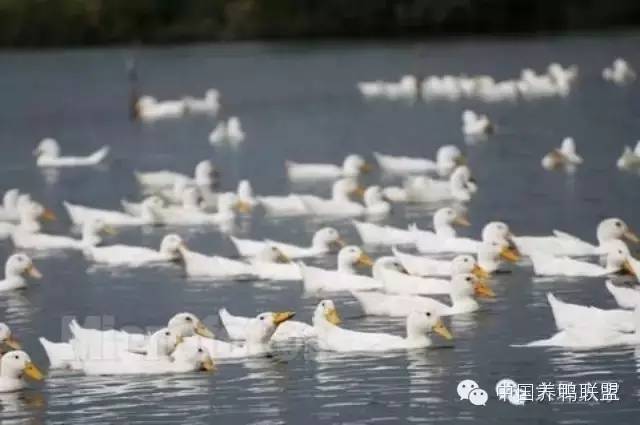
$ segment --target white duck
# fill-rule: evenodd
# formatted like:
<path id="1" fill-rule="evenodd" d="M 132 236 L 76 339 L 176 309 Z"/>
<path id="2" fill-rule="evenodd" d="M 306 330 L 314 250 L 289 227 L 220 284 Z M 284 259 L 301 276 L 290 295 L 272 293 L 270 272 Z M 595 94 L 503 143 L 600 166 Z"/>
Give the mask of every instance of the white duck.
<path id="1" fill-rule="evenodd" d="M 159 250 L 143 247 L 123 245 L 115 245 L 100 247 L 91 246 L 84 251 L 87 258 L 91 261 L 101 264 L 111 266 L 136 267 L 173 262 L 177 261 L 181 258 L 180 251 L 184 246 L 182 238 L 176 234 L 169 234 L 162 239 Z"/>
<path id="2" fill-rule="evenodd" d="M 471 273 L 480 278 L 487 278 L 491 275 L 478 264 L 473 256 L 464 254 L 457 256 L 451 260 L 445 260 L 435 259 L 424 256 L 419 256 L 406 253 L 399 250 L 394 246 L 392 249 L 393 254 L 401 263 L 410 275 L 419 276 L 450 276 L 461 273 Z"/>
<path id="3" fill-rule="evenodd" d="M 625 332 L 635 332 L 635 327 L 632 310 L 618 309 L 614 309 L 606 310 L 591 306 L 587 306 L 567 303 L 559 300 L 552 294 L 548 293 L 547 298 L 552 311 L 555 323 L 558 330 L 565 330 L 571 328 L 587 328 L 594 324 L 599 324 L 616 331 Z"/>
<path id="4" fill-rule="evenodd" d="M 147 191 L 156 191 L 165 188 L 172 188 L 177 180 L 182 180 L 190 184 L 197 186 L 203 186 L 208 187 L 213 185 L 216 181 L 217 172 L 212 162 L 208 160 L 203 160 L 198 163 L 195 168 L 193 177 L 180 173 L 168 170 L 164 170 L 145 172 L 135 172 L 135 176 L 139 184 Z"/>
<path id="5" fill-rule="evenodd" d="M 56 140 L 49 138 L 44 138 L 33 152 L 37 158 L 36 163 L 38 167 L 76 167 L 91 166 L 99 164 L 105 159 L 109 152 L 109 147 L 105 146 L 88 156 L 83 157 L 71 156 L 60 156 L 60 148 Z"/>
<path id="6" fill-rule="evenodd" d="M 26 383 L 23 378 L 25 376 L 38 381 L 44 379 L 44 375 L 31 360 L 28 354 L 23 351 L 15 350 L 17 351 L 10 351 L 3 355 L 0 361 L 0 393 L 20 391 L 26 387 Z"/>
<path id="7" fill-rule="evenodd" d="M 616 302 L 621 308 L 628 309 L 633 309 L 640 305 L 640 290 L 632 288 L 621 286 L 614 285 L 609 279 L 606 283 L 606 288 L 614 298 Z"/>
<path id="8" fill-rule="evenodd" d="M 562 257 L 556 257 L 543 252 L 535 252 L 530 255 L 533 265 L 534 273 L 539 276 L 593 277 L 604 276 L 619 273 L 625 271 L 635 275 L 635 273 L 640 271 L 640 263 L 632 257 L 625 243 L 619 240 L 614 240 L 607 243 L 606 248 L 606 264 L 604 267 L 598 264 L 584 261 L 576 260 L 566 256 Z"/>
<path id="9" fill-rule="evenodd" d="M 288 176 L 290 180 L 309 180 L 336 179 L 346 177 L 358 177 L 361 173 L 370 171 L 371 167 L 361 156 L 354 154 L 350 154 L 344 160 L 342 166 L 332 164 L 314 163 L 300 163 L 289 161 L 285 164 Z"/>
<path id="10" fill-rule="evenodd" d="M 43 220 L 52 221 L 56 219 L 55 215 L 52 211 L 45 208 L 40 204 L 30 200 L 29 195 L 20 195 L 18 202 L 19 224 L 4 222 L 0 222 L 0 240 L 11 237 L 15 232 L 26 233 L 40 233 L 41 227 L 39 220 Z"/>
<path id="11" fill-rule="evenodd" d="M 370 186 L 364 192 L 363 196 L 364 206 L 348 199 L 336 201 L 335 199 L 330 200 L 326 200 L 312 196 L 301 196 L 300 198 L 303 202 L 308 213 L 316 216 L 329 217 L 353 217 L 365 215 L 369 218 L 376 219 L 383 218 L 391 212 L 391 205 L 385 198 L 379 186 Z M 352 193 L 357 192 L 359 190 L 355 182 L 348 179 L 344 181 L 352 183 Z"/>
<path id="12" fill-rule="evenodd" d="M 626 145 L 620 158 L 618 159 L 616 164 L 619 169 L 626 170 L 636 168 L 640 166 L 640 141 L 638 141 L 634 149 Z"/>
<path id="13" fill-rule="evenodd" d="M 248 263 L 219 256 L 210 256 L 189 250 L 184 245 L 180 249 L 180 255 L 187 276 L 194 278 L 208 278 L 219 279 L 242 280 L 256 278 L 256 270 Z"/>
<path id="14" fill-rule="evenodd" d="M 602 310 L 597 308 L 563 303 L 555 298 L 552 294 L 548 294 L 548 299 L 555 317 L 559 309 L 564 310 L 561 317 L 564 321 L 565 326 L 549 338 L 535 341 L 522 345 L 514 345 L 522 347 L 560 347 L 583 350 L 596 349 L 613 346 L 628 345 L 637 346 L 640 342 L 640 307 L 636 307 L 635 311 L 617 310 Z"/>
<path id="15" fill-rule="evenodd" d="M 161 373 L 172 360 L 170 356 L 182 339 L 178 332 L 164 327 L 149 336 L 143 349 L 139 353 L 131 351 L 125 346 L 119 346 L 118 340 L 107 341 L 103 344 L 97 344 L 93 338 L 86 338 L 83 329 L 78 335 L 74 334 L 73 342 L 71 344 L 75 356 L 80 363 L 80 367 L 88 374 L 93 375 L 148 374 Z M 75 327 L 71 327 L 73 333 Z"/>
<path id="16" fill-rule="evenodd" d="M 239 118 L 234 116 L 229 118 L 227 121 L 220 121 L 209 135 L 209 142 L 213 145 L 217 145 L 226 142 L 234 144 L 244 141 L 246 135 L 242 128 Z"/>
<path id="17" fill-rule="evenodd" d="M 178 118 L 183 116 L 187 110 L 184 100 L 171 100 L 159 102 L 158 100 L 151 96 L 146 95 L 140 97 L 136 103 L 135 108 L 137 117 L 144 121 L 154 121 L 162 119 Z"/>
<path id="18" fill-rule="evenodd" d="M 358 194 L 359 195 L 364 195 L 364 190 L 355 179 L 349 178 L 345 178 L 339 180 L 333 184 L 332 191 L 332 198 L 326 199 L 311 195 L 300 195 L 299 198 L 304 206 L 306 213 L 315 215 L 344 217 L 361 215 L 365 213 L 366 208 L 361 204 L 350 199 L 350 195 Z"/>
<path id="19" fill-rule="evenodd" d="M 271 341 L 285 341 L 289 339 L 306 339 L 315 337 L 315 330 L 312 326 L 303 322 L 292 320 L 287 320 L 279 325 L 271 338 Z M 254 318 L 231 315 L 225 308 L 221 308 L 218 313 L 224 328 L 229 336 L 233 340 L 246 340 L 250 324 Z"/>
<path id="20" fill-rule="evenodd" d="M 245 329 L 246 337 L 243 344 L 239 345 L 209 338 L 190 337 L 185 339 L 185 344 L 194 343 L 198 343 L 207 349 L 212 358 L 216 360 L 220 359 L 241 358 L 256 356 L 264 356 L 272 351 L 271 345 L 272 337 L 279 326 L 294 317 L 294 312 L 265 312 L 250 320 Z"/>
<path id="21" fill-rule="evenodd" d="M 310 247 L 304 247 L 287 243 L 275 241 L 269 239 L 262 241 L 232 237 L 230 238 L 240 255 L 246 257 L 252 257 L 258 254 L 267 246 L 277 247 L 284 255 L 291 259 L 297 259 L 315 257 L 325 255 L 332 252 L 336 246 L 343 247 L 345 244 L 337 230 L 331 227 L 324 227 L 314 233 Z"/>
<path id="22" fill-rule="evenodd" d="M 425 158 L 417 158 L 413 157 L 385 155 L 375 152 L 374 155 L 381 170 L 389 174 L 401 175 L 412 174 L 421 174 L 435 172 L 442 176 L 447 176 L 458 166 L 464 164 L 465 159 L 458 147 L 453 145 L 444 145 L 439 148 L 437 152 L 435 161 Z"/>
<path id="23" fill-rule="evenodd" d="M 129 215 L 137 217 L 141 217 L 143 213 L 143 204 L 146 202 L 150 203 L 154 203 L 156 207 L 156 211 L 166 207 L 166 203 L 160 196 L 153 195 L 143 199 L 141 202 L 135 202 L 124 199 L 121 200 L 121 205 L 124 212 Z M 154 201 L 150 201 L 151 198 Z"/>
<path id="24" fill-rule="evenodd" d="M 204 98 L 185 97 L 183 101 L 187 112 L 192 113 L 198 113 L 216 115 L 220 107 L 220 101 L 219 103 L 220 94 L 218 90 L 214 89 L 208 89 L 205 93 Z"/>
<path id="25" fill-rule="evenodd" d="M 68 342 L 55 343 L 42 337 L 39 340 L 48 357 L 52 368 L 81 369 L 80 354 L 76 352 L 74 346 L 89 349 L 105 358 L 126 351 L 144 353 L 148 344 L 149 335 L 135 333 L 131 333 L 121 330 L 100 330 L 81 327 L 74 319 L 69 326 L 73 338 Z M 197 335 L 207 338 L 213 338 L 214 334 L 208 329 L 198 317 L 190 313 L 178 313 L 169 320 L 167 327 L 181 337 L 186 337 Z"/>
<path id="26" fill-rule="evenodd" d="M 353 220 L 353 223 L 361 239 L 365 245 L 376 245 L 381 246 L 414 244 L 416 240 L 415 232 L 387 225 L 381 225 Z"/>
<path id="27" fill-rule="evenodd" d="M 636 73 L 628 63 L 627 61 L 621 58 L 616 58 L 611 67 L 607 67 L 603 69 L 602 75 L 605 80 L 612 82 L 617 85 L 624 85 L 628 84 L 632 82 L 636 79 Z"/>
<path id="28" fill-rule="evenodd" d="M 308 293 L 331 292 L 357 290 L 380 289 L 383 284 L 371 277 L 358 275 L 355 267 L 356 265 L 369 266 L 373 266 L 373 260 L 358 247 L 354 246 L 346 246 L 339 251 L 337 261 L 337 270 L 327 270 L 298 263 L 302 274 L 304 290 Z"/>
<path id="29" fill-rule="evenodd" d="M 601 255 L 605 254 L 607 243 L 613 240 L 625 239 L 631 242 L 640 242 L 640 240 L 624 221 L 618 218 L 609 218 L 600 222 L 597 228 L 597 235 L 598 245 L 594 245 L 569 234 L 555 230 L 553 236 L 527 236 L 513 237 L 513 241 L 524 255 L 530 255 L 535 252 L 541 252 L 548 255 L 561 256 L 584 256 Z"/>
<path id="30" fill-rule="evenodd" d="M 412 311 L 434 308 L 442 315 L 452 315 L 469 313 L 477 310 L 481 307 L 473 296 L 492 298 L 496 296 L 484 281 L 478 280 L 471 274 L 459 274 L 452 277 L 449 283 L 450 287 L 448 294 L 451 300 L 452 305 L 447 305 L 430 298 L 406 294 L 401 295 L 387 294 L 376 292 L 353 292 L 354 296 L 359 302 L 365 313 L 369 315 L 378 315 L 396 317 L 404 317 Z"/>
<path id="31" fill-rule="evenodd" d="M 77 226 L 83 226 L 85 222 L 92 220 L 99 220 L 109 226 L 120 227 L 155 225 L 162 224 L 162 218 L 160 212 L 165 203 L 159 198 L 154 196 L 144 200 L 140 206 L 139 216 L 135 216 L 127 213 L 113 210 L 101 209 L 75 204 L 64 201 L 63 204 L 69 215 L 72 222 Z"/>
<path id="32" fill-rule="evenodd" d="M 460 213 L 450 207 L 446 207 L 438 209 L 433 217 L 434 231 L 427 231 L 418 229 L 414 224 L 408 228 L 413 234 L 413 236 L 417 250 L 421 253 L 457 252 L 461 253 L 476 252 L 479 242 L 471 239 L 458 237 L 454 225 L 462 226 L 466 227 L 470 225 L 469 221 Z"/>
<path id="33" fill-rule="evenodd" d="M 17 341 L 12 332 L 10 328 L 7 324 L 0 322 L 0 347 L 5 345 L 12 349 L 16 350 L 21 349 L 21 344 Z M 0 354 L 4 352 L 3 350 L 0 350 Z"/>
<path id="34" fill-rule="evenodd" d="M 343 352 L 377 352 L 395 350 L 419 349 L 431 346 L 432 342 L 427 333 L 435 332 L 447 339 L 453 339 L 451 334 L 441 320 L 437 308 L 411 312 L 407 317 L 406 328 L 406 338 L 386 333 L 373 333 L 352 331 L 340 327 L 328 320 L 322 302 L 316 309 L 313 319 L 319 347 L 324 350 Z M 332 302 L 325 299 L 324 304 Z"/>
<path id="35" fill-rule="evenodd" d="M 82 234 L 81 239 L 76 239 L 68 236 L 54 235 L 17 230 L 12 235 L 12 239 L 15 246 L 22 249 L 41 250 L 70 249 L 80 250 L 99 245 L 102 241 L 101 234 L 114 234 L 114 230 L 99 219 L 95 220 L 86 220 L 82 228 Z"/>
<path id="36" fill-rule="evenodd" d="M 239 200 L 237 196 L 233 193 L 227 193 L 221 194 L 217 197 L 218 207 L 218 213 L 209 213 L 202 210 L 200 200 L 201 200 L 199 190 L 194 187 L 189 187 L 183 191 L 183 201 L 181 206 L 171 206 L 159 209 L 158 214 L 162 223 L 169 225 L 184 225 L 188 226 L 201 225 L 223 225 L 228 223 L 234 219 L 236 214 L 236 210 L 244 212 L 250 211 L 251 206 Z"/>
<path id="37" fill-rule="evenodd" d="M 151 358 L 147 355 L 142 355 L 128 352 L 122 353 L 122 359 L 114 361 L 109 361 L 99 360 L 82 362 L 82 369 L 85 374 L 90 376 L 95 375 L 121 375 L 136 374 L 147 375 L 168 374 L 185 373 L 197 371 L 215 371 L 215 365 L 213 360 L 205 347 L 195 344 L 187 344 L 181 343 L 176 348 L 170 358 Z"/>
<path id="38" fill-rule="evenodd" d="M 494 126 L 486 115 L 478 114 L 470 110 L 465 110 L 462 115 L 462 130 L 464 135 L 469 136 L 484 136 L 490 134 L 494 131 Z"/>
<path id="39" fill-rule="evenodd" d="M 26 277 L 38 279 L 42 278 L 42 275 L 34 265 L 31 259 L 26 254 L 18 253 L 10 256 L 7 260 L 5 266 L 5 276 L 3 280 L 0 280 L 0 292 L 24 288 L 27 286 L 27 282 Z"/>
<path id="40" fill-rule="evenodd" d="M 255 274 L 259 279 L 276 280 L 300 281 L 302 277 L 299 266 L 288 259 L 290 258 L 283 254 L 281 250 L 275 246 L 265 246 L 260 252 L 249 260 Z"/>
<path id="41" fill-rule="evenodd" d="M 574 139 L 570 137 L 566 137 L 562 142 L 560 149 L 554 149 L 543 157 L 541 162 L 543 167 L 550 170 L 565 167 L 574 167 L 582 163 L 583 161 L 582 157 L 577 154 Z"/>
<path id="42" fill-rule="evenodd" d="M 465 166 L 460 166 L 449 176 L 448 180 L 437 180 L 424 176 L 420 176 L 410 177 L 405 180 L 402 187 L 396 187 L 394 186 L 385 188 L 383 192 L 387 198 L 395 202 L 426 203 L 451 201 L 468 202 L 477 190 L 477 186 L 471 175 L 469 168 Z"/>
<path id="43" fill-rule="evenodd" d="M 0 221 L 15 221 L 19 220 L 18 201 L 20 194 L 19 190 L 14 188 L 15 189 L 10 189 L 5 192 L 2 199 L 3 200 L 2 205 L 0 208 Z"/>

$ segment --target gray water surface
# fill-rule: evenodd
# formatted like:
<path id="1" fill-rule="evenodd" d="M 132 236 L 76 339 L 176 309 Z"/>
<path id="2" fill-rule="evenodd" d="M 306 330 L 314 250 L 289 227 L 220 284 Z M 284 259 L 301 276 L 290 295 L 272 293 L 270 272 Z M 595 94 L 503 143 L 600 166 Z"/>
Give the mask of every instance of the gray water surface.
<path id="1" fill-rule="evenodd" d="M 291 190 L 284 171 L 284 160 L 340 162 L 347 153 L 359 153 L 371 158 L 372 152 L 432 157 L 439 145 L 453 143 L 464 148 L 480 188 L 468 211 L 473 226 L 462 233 L 476 238 L 487 220 L 506 220 L 516 234 L 543 234 L 558 228 L 594 241 L 596 224 L 604 217 L 619 216 L 638 229 L 638 176 L 617 171 L 615 162 L 625 144 L 634 144 L 640 136 L 640 85 L 620 88 L 602 82 L 599 71 L 619 55 L 640 66 L 639 36 L 628 36 L 384 44 L 228 44 L 138 50 L 137 55 L 144 92 L 161 99 L 201 94 L 211 86 L 222 91 L 223 116 L 239 115 L 249 138 L 240 148 L 211 147 L 206 139 L 216 119 L 196 116 L 144 125 L 127 120 L 126 49 L 1 53 L 0 63 L 0 191 L 17 186 L 53 208 L 62 219 L 46 227 L 48 232 L 68 233 L 70 226 L 61 205 L 62 200 L 116 209 L 121 198 L 138 198 L 132 170 L 168 168 L 189 172 L 200 159 L 211 158 L 222 173 L 222 187 L 232 190 L 240 178 L 250 179 L 257 194 L 285 194 Z M 552 335 L 553 323 L 545 294 L 552 290 L 563 300 L 615 308 L 602 279 L 535 279 L 526 262 L 493 279 L 496 300 L 483 303 L 482 311 L 446 320 L 455 338 L 451 343 L 438 339 L 436 349 L 380 355 L 339 355 L 297 346 L 284 346 L 272 357 L 221 364 L 217 373 L 154 377 L 85 377 L 78 373 L 52 372 L 46 381 L 19 395 L 0 395 L 0 421 L 7 424 L 38 423 L 89 424 L 134 423 L 192 424 L 367 423 L 532 423 L 636 423 L 638 414 L 640 350 L 620 348 L 575 353 L 560 349 L 510 347 Z M 235 314 L 252 315 L 264 310 L 294 310 L 307 322 L 318 299 L 303 297 L 300 283 L 189 281 L 177 266 L 118 271 L 92 267 L 78 252 L 38 256 L 35 261 L 46 277 L 22 292 L 0 295 L 0 319 L 10 324 L 36 362 L 46 367 L 46 356 L 36 339 L 41 335 L 56 341 L 64 336 L 64 318 L 102 317 L 118 326 L 162 326 L 175 312 L 188 311 L 203 317 L 224 337 L 215 315 L 223 305 Z M 397 79 L 403 74 L 486 73 L 501 78 L 516 76 L 527 65 L 540 71 L 553 61 L 580 66 L 580 79 L 569 97 L 526 102 L 486 104 L 473 101 L 423 103 L 363 102 L 354 86 L 358 80 Z M 504 376 L 522 383 L 611 381 L 620 383 L 620 401 L 593 405 L 540 403 L 517 407 L 497 401 L 493 387 Z M 108 143 L 112 151 L 108 167 L 44 174 L 35 167 L 31 152 L 38 140 L 47 136 L 58 138 L 65 152 L 83 153 Z M 305 219 L 270 220 L 259 213 L 239 220 L 237 235 L 305 243 L 321 224 Z M 574 137 L 586 163 L 573 175 L 545 172 L 539 159 L 565 136 Z M 404 333 L 403 320 L 365 317 L 348 293 L 334 296 L 347 328 Z M 460 131 L 460 113 L 467 107 L 486 113 L 497 122 L 499 132 L 486 142 L 466 147 Z M 231 256 L 236 255 L 227 237 L 212 229 L 177 229 L 194 250 Z M 155 247 L 168 229 L 127 229 L 107 241 Z M 461 379 L 475 379 L 491 396 L 485 408 L 458 399 L 455 386 Z M 413 222 L 427 228 L 432 218 L 428 209 L 399 207 L 386 222 L 403 227 Z M 358 239 L 349 222 L 334 223 L 351 242 Z M 12 252 L 11 242 L 0 242 L 0 260 Z M 328 194 L 328 186 L 317 185 L 312 190 Z M 376 183 L 382 177 L 375 173 L 365 180 Z M 335 260 L 330 258 L 318 262 L 333 267 Z"/>

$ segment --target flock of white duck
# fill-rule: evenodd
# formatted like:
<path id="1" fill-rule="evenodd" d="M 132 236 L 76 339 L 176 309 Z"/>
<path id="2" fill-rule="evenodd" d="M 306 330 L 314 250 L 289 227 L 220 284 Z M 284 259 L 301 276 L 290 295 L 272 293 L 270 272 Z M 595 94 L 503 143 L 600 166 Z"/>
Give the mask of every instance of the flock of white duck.
<path id="1" fill-rule="evenodd" d="M 194 313 L 180 313 L 169 319 L 165 327 L 149 335 L 83 328 L 75 321 L 70 324 L 72 339 L 60 343 L 39 338 L 50 360 L 50 368 L 76 369 L 90 375 L 178 373 L 214 369 L 215 361 L 268 354 L 274 341 L 293 339 L 314 342 L 320 349 L 343 352 L 372 352 L 429 347 L 434 333 L 446 339 L 453 338 L 441 317 L 473 312 L 480 308 L 479 299 L 495 297 L 489 279 L 504 268 L 503 262 L 517 263 L 528 256 L 535 276 L 608 277 L 620 274 L 639 276 L 640 262 L 633 257 L 624 241 L 640 242 L 625 222 L 618 218 L 607 218 L 597 225 L 595 244 L 558 230 L 546 236 L 515 236 L 505 222 L 487 222 L 478 239 L 458 235 L 458 227 L 470 225 L 458 206 L 472 199 L 478 187 L 459 147 L 449 145 L 440 147 L 434 159 L 373 154 L 380 171 L 405 178 L 401 186 L 360 186 L 359 177 L 373 167 L 361 155 L 349 154 L 341 164 L 285 162 L 290 181 L 331 182 L 330 198 L 296 192 L 283 196 L 256 196 L 249 182 L 243 179 L 234 192 L 215 191 L 218 173 L 209 159 L 197 163 L 192 176 L 164 169 L 135 172 L 143 197 L 139 202 L 122 200 L 122 210 L 109 210 L 63 202 L 71 221 L 81 232 L 80 237 L 45 233 L 40 221 L 56 219 L 52 212 L 16 188 L 5 192 L 0 209 L 0 239 L 11 239 L 16 249 L 29 251 L 78 250 L 91 262 L 108 267 L 139 267 L 179 263 L 190 277 L 217 280 L 260 280 L 301 282 L 306 293 L 321 298 L 309 323 L 292 320 L 294 312 L 265 312 L 253 317 L 236 316 L 223 308 L 218 313 L 231 342 L 218 339 Z M 118 244 L 104 245 L 103 234 L 115 234 L 120 226 L 212 226 L 228 232 L 238 215 L 259 207 L 269 216 L 307 215 L 321 220 L 350 219 L 365 246 L 387 247 L 391 254 L 373 259 L 358 246 L 347 244 L 334 227 L 323 227 L 314 234 L 308 246 L 299 246 L 284 241 L 231 238 L 241 259 L 205 254 L 190 250 L 178 233 L 166 234 L 157 248 Z M 640 291 L 606 281 L 606 286 L 621 308 L 612 310 L 566 303 L 548 295 L 558 332 L 549 338 L 526 345 L 583 348 L 640 343 Z M 341 327 L 337 305 L 328 296 L 345 292 L 351 293 L 367 315 L 406 318 L 406 336 L 353 331 Z M 40 380 L 43 376 L 4 324 L 0 324 L 0 343 L 11 348 L 0 360 L 0 391 L 16 391 L 24 387 L 23 375 Z M 190 113 L 217 113 L 219 92 L 211 90 L 201 99 L 160 102 L 145 96 L 138 101 L 139 114 L 147 119 Z M 45 138 L 34 151 L 37 167 L 89 167 L 103 162 L 110 151 L 107 146 L 87 156 L 62 156 L 57 141 Z M 420 229 L 414 223 L 403 229 L 373 222 L 390 214 L 394 203 L 443 204 L 433 215 L 433 230 Z M 8 257 L 0 291 L 13 291 L 26 287 L 30 279 L 44 278 L 27 254 L 20 252 Z M 467 95 L 485 93 L 492 87 L 507 87 L 483 77 L 431 79 L 424 81 L 422 90 L 434 95 L 451 83 Z M 578 70 L 553 64 L 543 77 L 526 71 L 514 86 L 517 92 L 544 84 L 569 87 Z M 565 138 L 560 146 L 542 158 L 544 168 L 574 167 L 582 163 L 572 138 Z M 493 126 L 486 116 L 464 111 L 462 129 L 466 135 L 489 135 Z M 239 121 L 232 117 L 211 134 L 212 143 L 241 139 Z M 617 60 L 604 77 L 617 83 L 629 82 L 634 75 L 626 62 Z M 336 269 L 325 269 L 307 263 L 307 259 L 337 255 Z M 638 147 L 633 151 L 628 147 L 618 165 L 625 168 L 640 164 Z M 359 86 L 370 96 L 385 84 Z M 359 273 L 362 268 L 371 268 L 371 275 Z M 408 83 L 400 83 L 394 90 L 402 90 Z"/>

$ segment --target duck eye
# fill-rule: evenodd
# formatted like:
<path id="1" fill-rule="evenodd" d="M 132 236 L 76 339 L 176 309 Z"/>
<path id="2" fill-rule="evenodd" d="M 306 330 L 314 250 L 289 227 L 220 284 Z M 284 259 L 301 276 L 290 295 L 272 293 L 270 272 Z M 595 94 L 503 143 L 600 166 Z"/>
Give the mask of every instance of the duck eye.
<path id="1" fill-rule="evenodd" d="M 470 282 L 472 280 L 471 277 L 467 277 L 466 280 L 468 282 Z"/>
<path id="2" fill-rule="evenodd" d="M 325 307 L 325 303 L 323 301 L 321 304 L 322 307 Z"/>
<path id="3" fill-rule="evenodd" d="M 431 312 L 426 312 L 426 316 L 429 317 L 431 317 Z"/>
<path id="4" fill-rule="evenodd" d="M 203 353 L 203 349 L 202 348 L 198 348 L 198 353 Z"/>
<path id="5" fill-rule="evenodd" d="M 469 262 L 469 259 L 468 258 L 464 258 L 463 262 L 464 261 L 465 262 Z"/>
<path id="6" fill-rule="evenodd" d="M 15 359 L 19 359 L 19 355 L 16 354 L 14 357 Z"/>
<path id="7" fill-rule="evenodd" d="M 259 319 L 262 321 L 264 320 L 264 317 L 262 316 L 261 315 Z"/>
<path id="8" fill-rule="evenodd" d="M 186 317 L 186 321 L 191 322 L 192 320 L 192 318 L 188 316 Z"/>
<path id="9" fill-rule="evenodd" d="M 165 336 L 170 336 L 170 332 L 166 331 L 168 332 L 165 332 Z"/>
<path id="10" fill-rule="evenodd" d="M 622 223 L 620 221 L 616 221 L 615 224 L 617 227 L 622 227 Z"/>

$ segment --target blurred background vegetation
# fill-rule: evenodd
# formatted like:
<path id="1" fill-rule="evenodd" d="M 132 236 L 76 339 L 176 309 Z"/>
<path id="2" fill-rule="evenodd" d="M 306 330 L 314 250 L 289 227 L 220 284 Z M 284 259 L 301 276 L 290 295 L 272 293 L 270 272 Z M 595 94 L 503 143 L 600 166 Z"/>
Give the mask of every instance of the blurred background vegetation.
<path id="1" fill-rule="evenodd" d="M 47 46 L 125 43 L 159 43 L 216 40 L 336 37 L 406 37 L 457 34 L 558 32 L 631 27 L 640 23 L 640 0 L 360 0 L 0 0 L 0 46 Z"/>

